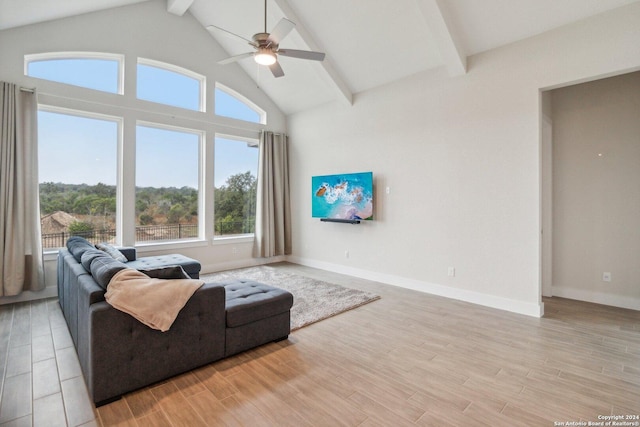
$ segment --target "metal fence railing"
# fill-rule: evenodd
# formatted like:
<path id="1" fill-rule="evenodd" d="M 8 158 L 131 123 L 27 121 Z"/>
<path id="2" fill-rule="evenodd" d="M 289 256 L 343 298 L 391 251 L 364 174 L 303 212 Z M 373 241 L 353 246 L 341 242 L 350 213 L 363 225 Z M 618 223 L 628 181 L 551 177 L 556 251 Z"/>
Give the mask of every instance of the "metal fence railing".
<path id="1" fill-rule="evenodd" d="M 214 226 L 214 235 L 218 236 L 227 235 L 247 234 L 255 232 L 255 219 L 250 219 L 238 221 L 229 221 L 223 219 L 215 221 Z"/>
<path id="2" fill-rule="evenodd" d="M 144 242 L 174 240 L 193 238 L 198 238 L 198 224 L 165 224 L 163 225 L 154 225 L 136 226 L 136 242 Z M 53 248 L 64 247 L 69 237 L 74 236 L 80 236 L 95 244 L 102 242 L 114 243 L 116 235 L 116 229 L 97 229 L 97 230 L 72 233 L 66 231 L 54 233 L 42 234 L 42 240 L 43 248 Z M 214 235 L 218 236 L 247 234 L 254 233 L 255 229 L 255 221 L 252 219 L 240 221 L 231 221 L 219 220 L 214 223 Z"/>
<path id="3" fill-rule="evenodd" d="M 136 241 L 141 242 L 171 240 L 175 240 L 198 237 L 198 224 L 169 224 L 165 225 L 136 226 Z M 64 247 L 69 237 L 74 236 L 80 236 L 95 244 L 102 242 L 112 243 L 115 241 L 116 229 L 98 229 L 98 230 L 70 233 L 66 231 L 55 233 L 42 234 L 42 240 L 43 248 L 51 248 Z"/>
<path id="4" fill-rule="evenodd" d="M 166 224 L 164 225 L 158 225 L 136 226 L 136 241 L 139 242 L 165 240 L 176 240 L 188 238 L 194 238 L 198 237 L 198 224 Z"/>
<path id="5" fill-rule="evenodd" d="M 116 231 L 109 229 L 103 229 L 101 230 L 86 231 L 73 233 L 65 232 L 42 234 L 42 242 L 43 248 L 53 248 L 64 247 L 69 237 L 74 236 L 78 236 L 83 237 L 94 244 L 102 242 L 113 242 L 115 239 Z"/>

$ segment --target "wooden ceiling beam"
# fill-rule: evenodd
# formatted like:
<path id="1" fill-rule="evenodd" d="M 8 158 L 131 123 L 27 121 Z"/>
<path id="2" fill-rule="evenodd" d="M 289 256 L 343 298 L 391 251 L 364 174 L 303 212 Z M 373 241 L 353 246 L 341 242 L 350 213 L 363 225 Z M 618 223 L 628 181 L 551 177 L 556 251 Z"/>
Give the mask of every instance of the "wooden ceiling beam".
<path id="1" fill-rule="evenodd" d="M 467 65 L 466 54 L 456 33 L 453 25 L 442 0 L 416 0 L 428 27 L 433 36 L 450 75 L 453 76 L 466 74 L 467 70 Z"/>
<path id="2" fill-rule="evenodd" d="M 295 29 L 302 39 L 309 47 L 309 49 L 316 51 L 324 51 L 323 47 L 319 45 L 292 8 L 287 0 L 274 0 L 276 4 L 280 9 L 286 18 L 296 23 Z M 320 63 L 324 74 L 329 79 L 339 95 L 340 99 L 349 105 L 353 105 L 353 94 L 342 77 L 334 67 L 331 62 L 329 53 L 325 59 Z"/>
<path id="3" fill-rule="evenodd" d="M 178 16 L 182 16 L 190 8 L 194 1 L 195 0 L 167 0 L 167 11 Z"/>

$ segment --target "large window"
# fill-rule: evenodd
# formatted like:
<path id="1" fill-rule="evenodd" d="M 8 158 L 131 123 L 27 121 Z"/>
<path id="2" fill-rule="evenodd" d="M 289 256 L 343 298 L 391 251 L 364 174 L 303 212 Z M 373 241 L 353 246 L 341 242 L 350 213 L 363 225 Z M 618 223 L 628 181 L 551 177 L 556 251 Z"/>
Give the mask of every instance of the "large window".
<path id="1" fill-rule="evenodd" d="M 43 248 L 63 247 L 69 235 L 81 235 L 94 242 L 105 241 L 114 242 L 116 238 L 116 219 L 117 151 L 119 136 L 119 119 L 93 116 L 77 112 L 41 109 L 38 114 L 40 200 Z"/>
<path id="2" fill-rule="evenodd" d="M 166 245 L 177 241 L 181 245 L 201 245 L 211 239 L 253 236 L 255 228 L 258 149 L 257 133 L 266 122 L 266 112 L 241 94 L 219 83 L 215 85 L 214 111 L 206 111 L 206 77 L 172 64 L 141 58 L 125 63 L 125 56 L 120 54 L 81 52 L 50 52 L 24 55 L 24 73 L 49 105 L 40 105 L 38 126 L 40 198 L 44 249 L 53 249 L 64 246 L 71 235 L 80 235 L 95 243 Z M 135 82 L 125 84 L 125 76 L 134 76 Z M 43 81 L 73 84 L 76 88 Z"/>
<path id="3" fill-rule="evenodd" d="M 148 125 L 138 125 L 136 135 L 136 242 L 192 239 L 199 237 L 199 158 L 202 135 L 200 133 Z"/>
<path id="4" fill-rule="evenodd" d="M 106 92 L 122 94 L 123 56 L 121 55 L 97 53 L 70 52 L 25 55 L 25 75 L 87 88 Z"/>
<path id="5" fill-rule="evenodd" d="M 137 68 L 137 97 L 140 99 L 197 111 L 204 111 L 204 77 L 185 69 L 165 63 L 139 58 Z"/>
<path id="6" fill-rule="evenodd" d="M 227 137 L 216 137 L 215 143 L 214 223 L 214 236 L 221 237 L 251 234 L 255 231 L 256 197 L 257 181 L 258 154 L 257 141 L 250 140 L 234 139 Z"/>

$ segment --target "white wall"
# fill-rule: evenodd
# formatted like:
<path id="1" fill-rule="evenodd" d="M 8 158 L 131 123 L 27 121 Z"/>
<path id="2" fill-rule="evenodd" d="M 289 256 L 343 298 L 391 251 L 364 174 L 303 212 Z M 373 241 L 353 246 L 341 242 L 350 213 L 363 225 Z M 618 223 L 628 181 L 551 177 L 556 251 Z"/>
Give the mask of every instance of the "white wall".
<path id="1" fill-rule="evenodd" d="M 640 72 L 624 75 L 559 89 L 552 91 L 553 115 L 553 221 L 554 227 L 553 250 L 553 291 L 554 295 L 640 310 Z M 611 282 L 603 282 L 603 272 L 611 272 Z"/>
<path id="2" fill-rule="evenodd" d="M 135 136 L 135 123 L 137 119 L 155 121 L 160 115 L 143 112 L 148 104 L 135 98 L 135 64 L 138 57 L 163 61 L 189 69 L 207 77 L 207 100 L 209 113 L 183 111 L 172 107 L 158 107 L 163 118 L 175 126 L 200 128 L 207 132 L 206 149 L 208 153 L 206 167 L 210 177 L 213 169 L 212 149 L 214 132 L 239 134 L 239 136 L 257 138 L 262 125 L 243 125 L 241 130 L 237 121 L 214 116 L 212 107 L 216 80 L 245 96 L 267 112 L 268 120 L 267 129 L 286 132 L 286 118 L 273 103 L 237 65 L 220 66 L 215 62 L 227 56 L 205 29 L 189 14 L 179 17 L 168 13 L 165 8 L 166 2 L 154 1 L 18 28 L 0 31 L 0 80 L 16 83 L 26 87 L 36 87 L 39 94 L 39 101 L 46 104 L 124 117 L 124 139 Z M 89 51 L 125 54 L 125 63 L 130 65 L 125 72 L 125 96 L 113 95 L 27 77 L 23 73 L 23 55 L 51 51 Z M 251 265 L 262 261 L 253 259 L 251 255 L 252 239 L 236 240 L 213 244 L 210 239 L 196 244 L 167 245 L 139 249 L 144 255 L 179 252 L 200 260 L 205 271 Z M 45 257 L 48 289 L 43 295 L 52 293 L 55 285 L 55 255 Z M 133 145 L 125 145 L 125 161 L 133 166 L 132 158 L 126 153 L 133 153 Z M 124 227 L 133 227 L 133 215 L 125 216 Z M 125 180 L 135 180 L 131 166 L 124 175 Z M 133 209 L 132 194 L 125 194 L 130 200 L 129 207 Z M 212 183 L 207 182 L 207 191 L 211 193 Z M 22 299 L 34 297 L 23 294 Z"/>
<path id="3" fill-rule="evenodd" d="M 540 89 L 615 73 L 640 66 L 640 3 L 636 4 L 505 47 L 468 58 L 469 73 L 450 79 L 443 70 L 421 73 L 389 85 L 357 94 L 352 108 L 334 104 L 290 116 L 291 162 L 294 254 L 290 260 L 535 316 L 541 315 L 540 274 Z M 311 176 L 334 173 L 373 170 L 375 179 L 375 221 L 356 225 L 322 223 L 310 217 Z M 448 267 L 455 267 L 455 277 L 448 277 Z"/>

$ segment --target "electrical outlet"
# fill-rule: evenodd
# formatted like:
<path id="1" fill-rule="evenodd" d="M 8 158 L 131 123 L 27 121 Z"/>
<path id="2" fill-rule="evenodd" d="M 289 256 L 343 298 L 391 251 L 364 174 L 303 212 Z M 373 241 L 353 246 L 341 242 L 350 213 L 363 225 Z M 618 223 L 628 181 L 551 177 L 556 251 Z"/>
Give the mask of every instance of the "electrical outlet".
<path id="1" fill-rule="evenodd" d="M 237 247 L 232 247 L 232 254 L 237 255 L 239 252 Z"/>
<path id="2" fill-rule="evenodd" d="M 453 267 L 449 267 L 448 270 L 448 276 L 451 277 L 455 277 L 455 268 Z"/>
<path id="3" fill-rule="evenodd" d="M 345 250 L 345 258 L 346 258 L 348 259 L 350 255 L 349 256 L 349 251 L 347 250 Z"/>
<path id="4" fill-rule="evenodd" d="M 602 281 L 607 282 L 611 282 L 611 273 L 609 272 L 603 272 L 602 277 Z"/>

